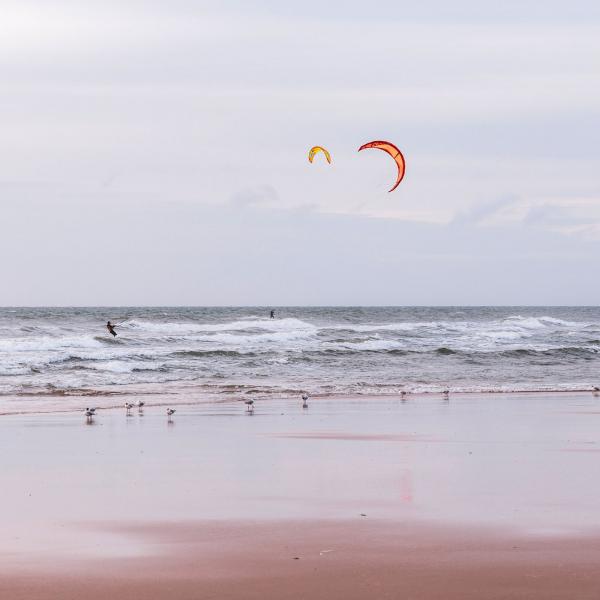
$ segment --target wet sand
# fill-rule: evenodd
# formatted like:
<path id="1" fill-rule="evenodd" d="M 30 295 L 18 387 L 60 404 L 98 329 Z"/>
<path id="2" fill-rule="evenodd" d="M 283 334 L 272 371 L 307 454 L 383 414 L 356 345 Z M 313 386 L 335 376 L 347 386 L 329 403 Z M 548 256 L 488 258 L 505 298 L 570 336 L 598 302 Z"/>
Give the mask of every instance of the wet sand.
<path id="1" fill-rule="evenodd" d="M 0 597 L 37 599 L 102 598 L 112 595 L 119 598 L 368 598 L 598 598 L 600 594 L 600 482 L 597 477 L 600 445 L 598 398 L 581 394 L 548 396 L 539 394 L 410 398 L 311 399 L 308 411 L 295 401 L 257 402 L 254 415 L 246 415 L 242 403 L 180 407 L 170 424 L 159 406 L 126 417 L 124 409 L 100 411 L 93 425 L 86 425 L 82 414 L 8 416 L 0 419 L 0 452 L 4 486 L 0 504 Z"/>
<path id="2" fill-rule="evenodd" d="M 600 555 L 600 537 L 543 539 L 485 530 L 379 522 L 365 519 L 337 522 L 186 523 L 140 527 L 127 533 L 142 539 L 150 554 L 144 557 L 54 563 L 52 570 L 24 569 L 0 578 L 0 595 L 17 600 L 128 598 L 161 599 L 165 598 L 196 599 L 200 598 L 247 599 L 263 598 L 357 600 L 365 598 L 472 599 L 597 599 L 600 582 L 598 559 Z"/>

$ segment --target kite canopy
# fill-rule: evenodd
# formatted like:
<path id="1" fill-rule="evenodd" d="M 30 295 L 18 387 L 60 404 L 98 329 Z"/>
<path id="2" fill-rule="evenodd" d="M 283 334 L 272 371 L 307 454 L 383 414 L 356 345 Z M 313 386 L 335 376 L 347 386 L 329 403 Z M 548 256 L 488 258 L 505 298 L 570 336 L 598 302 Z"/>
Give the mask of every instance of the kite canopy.
<path id="1" fill-rule="evenodd" d="M 322 152 L 325 156 L 326 159 L 328 163 L 331 163 L 331 156 L 329 152 L 324 148 L 320 146 L 315 146 L 310 149 L 308 156 L 308 159 L 310 163 L 312 163 L 315 155 L 319 152 Z"/>
<path id="2" fill-rule="evenodd" d="M 376 148 L 384 151 L 390 155 L 393 158 L 397 165 L 398 171 L 397 179 L 394 185 L 389 191 L 390 192 L 394 191 L 404 177 L 405 171 L 405 160 L 400 150 L 392 143 L 385 141 L 372 141 L 372 142 L 362 145 L 358 151 L 371 148 Z"/>

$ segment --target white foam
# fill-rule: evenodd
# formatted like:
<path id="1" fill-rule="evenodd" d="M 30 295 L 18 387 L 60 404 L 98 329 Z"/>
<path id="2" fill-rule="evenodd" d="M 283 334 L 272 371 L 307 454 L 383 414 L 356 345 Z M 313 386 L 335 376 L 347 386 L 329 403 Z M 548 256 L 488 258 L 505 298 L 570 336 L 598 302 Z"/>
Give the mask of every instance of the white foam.
<path id="1" fill-rule="evenodd" d="M 589 323 L 568 321 L 548 316 L 532 317 L 523 317 L 519 315 L 514 316 L 510 316 L 505 319 L 505 322 L 513 324 L 523 328 L 536 329 L 540 329 L 551 325 L 555 325 L 563 327 L 585 327 Z"/>
<path id="2" fill-rule="evenodd" d="M 164 365 L 164 363 L 153 363 L 145 361 L 144 362 L 140 361 L 137 362 L 133 361 L 119 361 L 115 360 L 113 361 L 100 362 L 92 364 L 89 368 L 98 371 L 106 371 L 114 373 L 131 373 L 137 370 L 140 371 L 155 371 L 161 369 Z"/>
<path id="3" fill-rule="evenodd" d="M 121 326 L 123 328 L 131 328 L 151 332 L 158 332 L 174 336 L 195 333 L 224 332 L 229 332 L 255 330 L 265 330 L 271 332 L 294 331 L 316 331 L 317 327 L 310 323 L 295 318 L 275 319 L 266 319 L 256 318 L 222 323 L 168 322 L 157 322 L 133 320 Z"/>
<path id="4" fill-rule="evenodd" d="M 0 339 L 0 352 L 58 351 L 70 348 L 99 348 L 103 347 L 102 343 L 97 340 L 92 336 L 86 335 L 76 336 L 53 337 L 49 336 L 35 337 L 18 337 Z"/>

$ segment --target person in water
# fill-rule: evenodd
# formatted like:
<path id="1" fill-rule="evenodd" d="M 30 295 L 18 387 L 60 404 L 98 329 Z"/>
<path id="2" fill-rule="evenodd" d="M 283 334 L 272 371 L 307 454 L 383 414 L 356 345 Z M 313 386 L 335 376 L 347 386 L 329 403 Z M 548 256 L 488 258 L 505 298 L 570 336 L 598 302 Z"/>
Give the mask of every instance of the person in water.
<path id="1" fill-rule="evenodd" d="M 117 334 L 114 329 L 114 325 L 112 325 L 110 321 L 108 321 L 106 326 L 110 334 L 111 333 L 115 338 L 117 335 Z"/>
<path id="2" fill-rule="evenodd" d="M 273 319 L 275 318 L 275 312 L 276 311 L 272 310 L 270 312 L 270 318 Z"/>

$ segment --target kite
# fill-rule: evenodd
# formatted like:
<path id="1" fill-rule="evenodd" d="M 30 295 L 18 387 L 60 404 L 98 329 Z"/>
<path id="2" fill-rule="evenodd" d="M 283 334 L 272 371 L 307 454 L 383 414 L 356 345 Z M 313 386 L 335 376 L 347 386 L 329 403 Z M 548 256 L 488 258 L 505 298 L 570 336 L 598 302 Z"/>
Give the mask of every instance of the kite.
<path id="1" fill-rule="evenodd" d="M 331 163 L 331 156 L 329 152 L 324 148 L 320 146 L 315 146 L 310 149 L 308 156 L 308 159 L 311 164 L 313 161 L 314 156 L 319 152 L 323 152 L 328 163 Z"/>
<path id="2" fill-rule="evenodd" d="M 390 155 L 396 162 L 398 169 L 398 173 L 396 181 L 393 187 L 388 192 L 393 192 L 403 179 L 405 172 L 405 160 L 399 149 L 392 143 L 385 141 L 374 141 L 369 143 L 368 143 L 361 146 L 358 151 L 370 148 L 376 148 L 384 151 Z"/>

